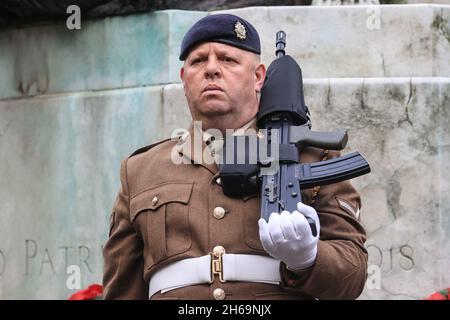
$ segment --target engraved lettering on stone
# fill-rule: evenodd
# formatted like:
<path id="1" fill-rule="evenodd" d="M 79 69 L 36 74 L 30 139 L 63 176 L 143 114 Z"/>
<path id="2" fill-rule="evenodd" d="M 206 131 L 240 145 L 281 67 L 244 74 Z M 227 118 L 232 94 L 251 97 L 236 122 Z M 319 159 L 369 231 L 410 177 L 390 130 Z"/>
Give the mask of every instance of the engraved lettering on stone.
<path id="1" fill-rule="evenodd" d="M 376 246 L 371 244 L 367 246 L 367 250 L 369 253 L 369 263 L 377 265 L 380 269 L 382 267 L 383 261 L 383 254 L 381 250 L 381 249 Z M 376 264 L 375 262 L 372 262 L 373 256 L 378 257 Z M 374 252 L 375 250 L 375 255 L 371 254 L 371 252 Z M 371 249 L 373 250 L 370 250 Z"/>
<path id="2" fill-rule="evenodd" d="M 63 249 L 64 251 L 64 259 L 65 263 L 64 265 L 64 269 L 67 270 L 69 265 L 69 257 L 68 253 L 69 249 L 73 249 L 75 247 L 69 246 L 61 246 L 57 248 L 59 249 Z"/>
<path id="3" fill-rule="evenodd" d="M 29 275 L 30 274 L 29 269 L 29 265 L 30 259 L 34 259 L 36 257 L 37 251 L 37 245 L 35 241 L 31 239 L 26 239 L 25 242 L 25 275 Z M 29 253 L 32 252 L 31 254 Z"/>
<path id="4" fill-rule="evenodd" d="M 90 249 L 86 246 L 82 245 L 78 247 L 79 253 L 79 265 L 80 265 L 84 264 L 89 272 L 92 273 L 94 273 L 93 272 L 88 263 L 88 260 L 90 256 Z M 86 255 L 84 259 L 82 259 L 83 255 L 83 251 L 87 252 L 86 253 Z"/>
<path id="5" fill-rule="evenodd" d="M 415 263 L 412 257 L 414 252 L 413 248 L 408 245 L 404 245 L 400 247 L 400 254 L 399 265 L 401 269 L 405 271 L 409 271 L 413 269 L 415 267 Z"/>
<path id="6" fill-rule="evenodd" d="M 48 265 L 49 268 L 50 266 L 50 270 L 52 274 L 55 274 L 55 271 L 53 263 L 49 252 L 47 248 L 45 248 L 41 265 L 39 274 L 42 274 L 44 267 L 44 265 Z"/>
<path id="7" fill-rule="evenodd" d="M 415 266 L 415 262 L 413 256 L 414 251 L 412 246 L 408 245 L 402 245 L 398 247 L 393 246 L 386 249 L 382 249 L 372 243 L 366 247 L 369 254 L 369 264 L 377 265 L 381 269 L 388 271 L 393 271 L 397 269 L 404 271 L 408 271 L 412 270 Z"/>

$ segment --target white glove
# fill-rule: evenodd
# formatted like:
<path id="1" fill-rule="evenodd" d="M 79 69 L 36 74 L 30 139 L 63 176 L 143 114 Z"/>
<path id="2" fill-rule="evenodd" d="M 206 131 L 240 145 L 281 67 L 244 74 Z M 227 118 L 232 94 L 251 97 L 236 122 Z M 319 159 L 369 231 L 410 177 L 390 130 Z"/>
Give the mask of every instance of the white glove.
<path id="1" fill-rule="evenodd" d="M 299 202 L 297 206 L 298 211 L 296 210 L 291 213 L 284 211 L 280 214 L 276 212 L 271 213 L 268 223 L 262 217 L 258 222 L 260 239 L 265 250 L 268 253 L 274 258 L 283 261 L 292 270 L 306 269 L 314 264 L 317 254 L 317 245 L 320 233 L 320 224 L 316 209 Z M 317 233 L 315 237 L 312 234 L 311 229 L 305 216 L 309 217 L 315 221 Z"/>

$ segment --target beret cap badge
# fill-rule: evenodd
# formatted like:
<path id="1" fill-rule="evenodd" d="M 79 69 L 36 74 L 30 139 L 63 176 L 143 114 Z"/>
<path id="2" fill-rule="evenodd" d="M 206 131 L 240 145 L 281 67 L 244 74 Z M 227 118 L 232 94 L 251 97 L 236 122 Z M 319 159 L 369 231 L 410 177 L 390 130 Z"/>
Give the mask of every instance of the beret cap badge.
<path id="1" fill-rule="evenodd" d="M 239 21 L 237 21 L 234 27 L 234 30 L 236 34 L 237 38 L 239 38 L 241 40 L 245 40 L 246 38 L 246 30 L 244 25 Z"/>

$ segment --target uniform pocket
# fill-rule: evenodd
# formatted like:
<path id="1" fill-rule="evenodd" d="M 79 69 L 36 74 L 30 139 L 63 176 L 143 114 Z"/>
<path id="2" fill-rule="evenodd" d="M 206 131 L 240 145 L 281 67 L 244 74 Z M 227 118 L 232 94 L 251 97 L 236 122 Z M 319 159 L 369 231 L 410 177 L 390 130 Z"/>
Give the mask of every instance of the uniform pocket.
<path id="1" fill-rule="evenodd" d="M 151 268 L 155 264 L 162 260 L 189 250 L 191 246 L 191 239 L 189 225 L 189 201 L 192 191 L 193 183 L 179 182 L 170 182 L 154 186 L 141 192 L 132 198 L 130 202 L 130 219 L 140 233 L 144 242 L 144 257 L 147 268 Z"/>

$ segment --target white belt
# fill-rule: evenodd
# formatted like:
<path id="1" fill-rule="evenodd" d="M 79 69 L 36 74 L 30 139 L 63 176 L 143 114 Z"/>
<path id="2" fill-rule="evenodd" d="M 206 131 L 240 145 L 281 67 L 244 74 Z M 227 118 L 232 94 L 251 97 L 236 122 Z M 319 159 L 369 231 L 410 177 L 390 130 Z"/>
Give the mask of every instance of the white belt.
<path id="1" fill-rule="evenodd" d="M 195 258 L 189 258 L 175 262 L 159 270 L 151 277 L 149 285 L 149 297 L 152 297 L 156 292 L 160 291 L 164 293 L 174 289 L 204 283 L 213 283 L 215 274 L 219 275 L 220 282 L 232 281 L 259 282 L 279 285 L 281 280 L 279 269 L 280 261 L 269 257 L 256 255 L 242 254 L 228 254 L 224 253 L 217 259 L 211 254 Z"/>

